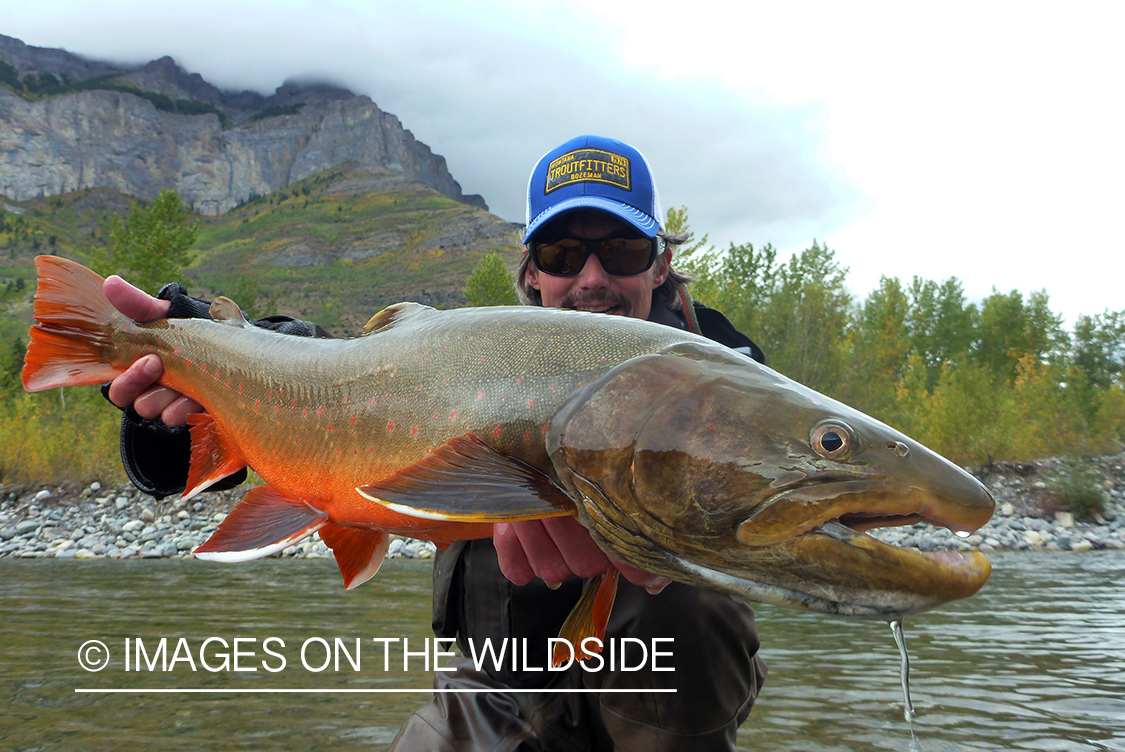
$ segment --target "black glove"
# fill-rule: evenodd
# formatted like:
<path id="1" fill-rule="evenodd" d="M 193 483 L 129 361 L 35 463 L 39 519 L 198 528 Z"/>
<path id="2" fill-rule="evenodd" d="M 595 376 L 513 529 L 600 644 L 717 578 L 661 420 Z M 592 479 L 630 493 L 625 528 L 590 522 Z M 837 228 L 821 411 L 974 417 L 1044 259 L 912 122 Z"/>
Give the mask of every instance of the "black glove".
<path id="1" fill-rule="evenodd" d="M 141 491 L 158 499 L 182 493 L 185 489 L 190 466 L 190 434 L 187 426 L 168 427 L 160 419 L 144 419 L 130 407 L 124 410 L 120 438 L 120 450 L 123 466 L 131 482 Z M 185 286 L 172 282 L 161 289 L 157 297 L 171 302 L 167 318 L 209 318 L 210 302 L 188 296 Z M 328 333 L 316 324 L 283 316 L 272 316 L 252 323 L 258 326 L 294 336 L 329 337 Z M 233 488 L 245 481 L 248 472 L 244 468 L 210 486 L 208 490 L 217 491 Z M 108 384 L 101 389 L 108 401 Z"/>

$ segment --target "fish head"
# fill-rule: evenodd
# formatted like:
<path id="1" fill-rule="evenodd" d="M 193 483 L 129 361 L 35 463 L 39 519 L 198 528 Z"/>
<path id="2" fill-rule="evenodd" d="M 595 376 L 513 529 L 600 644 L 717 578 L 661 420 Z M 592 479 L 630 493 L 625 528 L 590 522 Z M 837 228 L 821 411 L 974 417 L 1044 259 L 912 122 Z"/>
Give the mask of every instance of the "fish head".
<path id="1" fill-rule="evenodd" d="M 966 535 L 990 520 L 995 503 L 985 487 L 962 469 L 894 429 L 725 348 L 692 343 L 628 361 L 574 395 L 554 419 L 548 432 L 548 448 L 558 476 L 580 503 L 578 515 L 602 547 L 630 565 L 754 601 L 788 604 L 837 615 L 892 620 L 974 594 L 987 580 L 991 568 L 984 555 L 955 551 L 925 552 L 888 545 L 866 534 L 869 529 L 925 522 Z"/>

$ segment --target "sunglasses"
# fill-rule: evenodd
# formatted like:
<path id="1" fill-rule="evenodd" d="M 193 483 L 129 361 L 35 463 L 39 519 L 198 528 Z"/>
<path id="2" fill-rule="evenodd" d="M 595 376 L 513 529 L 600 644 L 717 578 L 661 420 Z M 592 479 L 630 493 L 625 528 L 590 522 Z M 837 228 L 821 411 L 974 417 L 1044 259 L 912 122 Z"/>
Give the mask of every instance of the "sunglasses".
<path id="1" fill-rule="evenodd" d="M 611 238 L 595 240 L 584 240 L 573 238 L 562 238 L 549 242 L 530 244 L 530 259 L 538 270 L 553 276 L 575 276 L 581 272 L 590 254 L 595 254 L 606 273 L 615 276 L 632 276 L 648 270 L 663 249 L 664 241 L 661 237 Z"/>

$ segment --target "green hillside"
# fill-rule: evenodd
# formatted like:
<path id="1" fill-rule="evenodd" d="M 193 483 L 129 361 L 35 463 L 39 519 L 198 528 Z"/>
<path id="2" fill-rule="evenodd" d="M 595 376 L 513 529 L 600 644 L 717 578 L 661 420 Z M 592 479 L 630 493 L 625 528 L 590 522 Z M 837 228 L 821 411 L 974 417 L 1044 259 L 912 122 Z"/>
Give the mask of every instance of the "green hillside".
<path id="1" fill-rule="evenodd" d="M 484 254 L 498 250 L 514 270 L 519 254 L 518 227 L 488 213 L 444 197 L 428 187 L 402 178 L 383 166 L 344 164 L 265 196 L 255 197 L 221 217 L 199 217 L 199 235 L 185 282 L 192 293 L 207 297 L 225 293 L 253 313 L 282 313 L 316 321 L 337 335 L 355 333 L 372 314 L 389 304 L 408 299 L 440 307 L 463 305 L 463 283 Z M 105 247 L 113 214 L 126 218 L 132 199 L 106 189 L 92 189 L 20 203 L 0 198 L 0 302 L 4 306 L 0 332 L 4 339 L 29 322 L 29 300 L 34 287 L 33 257 L 40 253 L 51 253 L 85 261 L 92 249 Z"/>

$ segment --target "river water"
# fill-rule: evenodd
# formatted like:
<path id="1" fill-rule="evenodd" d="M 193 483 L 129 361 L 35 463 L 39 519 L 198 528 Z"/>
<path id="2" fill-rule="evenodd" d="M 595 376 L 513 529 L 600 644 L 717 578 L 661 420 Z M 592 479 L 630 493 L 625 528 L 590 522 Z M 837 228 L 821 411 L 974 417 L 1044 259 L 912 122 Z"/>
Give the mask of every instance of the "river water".
<path id="1" fill-rule="evenodd" d="M 104 561 L 0 560 L 0 750 L 177 750 L 384 749 L 409 711 L 426 700 L 431 678 L 422 655 L 429 635 L 429 563 L 405 560 L 389 561 L 377 577 L 353 593 L 344 592 L 332 562 L 325 560 L 274 560 L 222 566 L 190 560 Z M 777 607 L 759 606 L 759 628 L 770 673 L 762 694 L 738 737 L 740 750 L 1036 750 L 1125 750 L 1125 554 L 1120 552 L 1054 553 L 993 553 L 994 577 L 977 597 L 906 621 L 915 721 L 904 721 L 898 652 L 887 624 L 843 621 Z M 90 662 L 109 658 L 103 670 L 89 673 L 79 666 L 79 653 Z M 176 690 L 162 693 L 89 693 L 109 689 Z"/>

